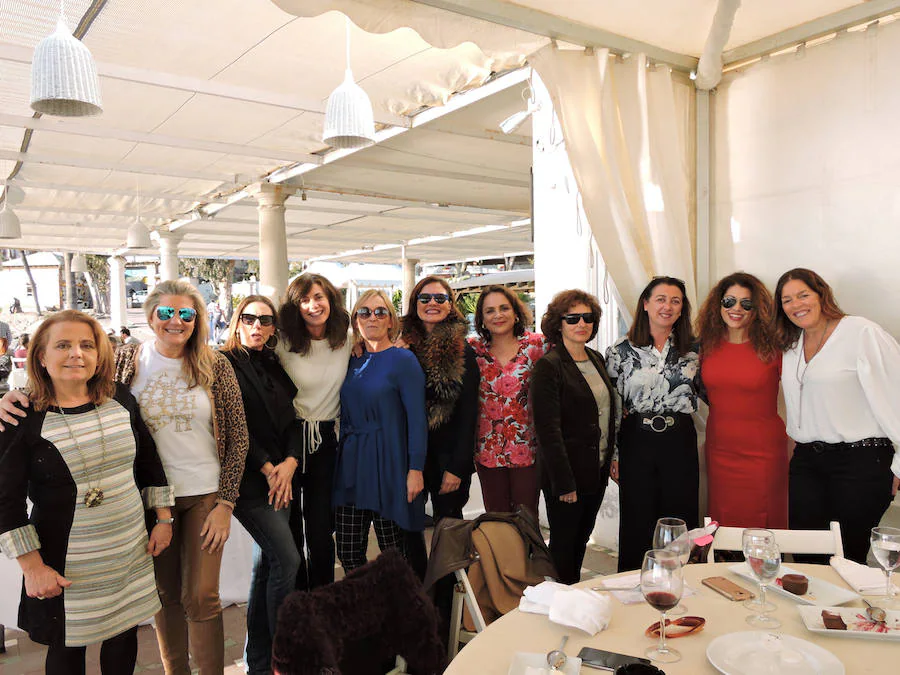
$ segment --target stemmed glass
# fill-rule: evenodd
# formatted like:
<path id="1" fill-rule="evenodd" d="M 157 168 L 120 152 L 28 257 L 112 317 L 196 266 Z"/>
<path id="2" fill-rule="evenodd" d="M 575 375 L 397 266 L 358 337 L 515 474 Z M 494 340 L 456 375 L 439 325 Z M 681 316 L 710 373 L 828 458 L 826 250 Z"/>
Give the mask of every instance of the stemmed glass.
<path id="1" fill-rule="evenodd" d="M 743 529 L 742 540 L 742 548 L 745 559 L 749 561 L 750 555 L 749 550 L 754 547 L 764 543 L 775 544 L 775 536 L 773 532 L 767 529 L 755 528 Z M 766 602 L 764 593 L 760 587 L 756 597 L 744 602 L 744 606 L 749 610 L 754 611 L 760 614 L 774 611 L 777 607 L 772 603 Z"/>
<path id="2" fill-rule="evenodd" d="M 681 660 L 681 653 L 667 646 L 665 641 L 666 613 L 677 605 L 683 592 L 683 569 L 678 555 L 672 551 L 655 549 L 647 552 L 644 558 L 641 573 L 641 591 L 646 601 L 661 613 L 660 620 L 660 638 L 657 646 L 648 648 L 644 655 L 654 661 L 665 663 L 672 663 Z"/>
<path id="3" fill-rule="evenodd" d="M 763 606 L 775 606 L 765 602 L 767 585 L 777 577 L 781 564 L 781 553 L 776 543 L 772 540 L 760 539 L 745 546 L 745 556 L 752 573 L 759 583 L 760 599 Z M 769 629 L 781 626 L 781 622 L 776 618 L 769 616 L 765 613 L 772 610 L 763 609 L 757 614 L 746 617 L 747 623 L 755 627 Z"/>
<path id="4" fill-rule="evenodd" d="M 871 530 L 870 542 L 873 554 L 880 566 L 884 569 L 886 577 L 886 586 L 884 604 L 886 608 L 893 608 L 894 602 L 894 593 L 891 579 L 893 570 L 900 566 L 900 529 L 891 527 L 876 527 Z"/>
<path id="5" fill-rule="evenodd" d="M 678 557 L 681 564 L 685 565 L 690 557 L 691 547 L 691 542 L 688 536 L 688 529 L 684 520 L 678 518 L 667 517 L 658 519 L 654 532 L 652 544 L 653 549 L 662 549 L 674 552 Z M 667 613 L 671 616 L 678 616 L 686 613 L 686 607 L 680 603 Z"/>

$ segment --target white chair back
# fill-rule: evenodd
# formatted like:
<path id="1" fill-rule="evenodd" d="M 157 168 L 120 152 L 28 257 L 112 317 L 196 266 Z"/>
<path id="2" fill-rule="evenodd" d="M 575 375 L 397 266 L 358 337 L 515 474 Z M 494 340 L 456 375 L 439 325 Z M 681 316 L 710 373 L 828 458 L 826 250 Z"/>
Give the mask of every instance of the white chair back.
<path id="1" fill-rule="evenodd" d="M 457 583 L 454 589 L 450 623 L 450 634 L 448 646 L 448 660 L 452 660 L 458 652 L 460 643 L 467 643 L 486 628 L 486 623 L 480 608 L 473 588 L 469 580 L 465 569 L 460 569 L 455 572 Z M 468 608 L 476 631 L 472 632 L 462 628 L 463 604 Z"/>
<path id="2" fill-rule="evenodd" d="M 777 544 L 782 553 L 799 554 L 822 554 L 843 557 L 843 548 L 840 527 L 836 521 L 831 521 L 829 530 L 786 530 L 778 529 L 772 530 Z M 709 550 L 707 562 L 713 562 L 715 550 L 742 551 L 742 537 L 744 528 L 721 526 L 716 530 L 714 540 Z M 708 516 L 703 520 L 706 526 L 711 520 Z"/>
<path id="3" fill-rule="evenodd" d="M 24 389 L 28 383 L 27 371 L 22 368 L 17 367 L 12 370 L 7 380 L 10 389 Z"/>

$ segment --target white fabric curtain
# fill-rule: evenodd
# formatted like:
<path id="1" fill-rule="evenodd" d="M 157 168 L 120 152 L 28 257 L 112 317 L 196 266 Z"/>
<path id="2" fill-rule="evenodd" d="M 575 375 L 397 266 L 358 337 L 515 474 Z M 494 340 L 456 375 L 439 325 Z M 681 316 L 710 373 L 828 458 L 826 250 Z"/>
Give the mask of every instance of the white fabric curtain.
<path id="1" fill-rule="evenodd" d="M 671 275 L 685 280 L 690 301 L 696 304 L 692 237 L 690 223 L 691 204 L 690 172 L 686 133 L 689 127 L 691 97 L 675 89 L 688 87 L 674 83 L 670 68 L 649 67 L 643 54 L 619 62 L 611 58 L 607 50 L 586 52 L 546 47 L 529 58 L 553 100 L 586 213 L 599 249 L 626 306 L 633 309 L 643 287 L 653 275 Z"/>

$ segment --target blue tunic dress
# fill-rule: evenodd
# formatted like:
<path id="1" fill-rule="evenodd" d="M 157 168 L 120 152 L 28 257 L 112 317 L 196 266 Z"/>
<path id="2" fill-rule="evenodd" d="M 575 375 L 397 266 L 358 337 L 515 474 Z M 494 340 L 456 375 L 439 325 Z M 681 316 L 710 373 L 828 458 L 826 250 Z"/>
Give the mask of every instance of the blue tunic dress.
<path id="1" fill-rule="evenodd" d="M 403 530 L 420 531 L 424 529 L 424 495 L 420 494 L 411 504 L 407 502 L 406 482 L 408 470 L 424 470 L 427 444 L 427 426 L 425 410 L 425 379 L 416 357 L 408 350 L 392 347 L 382 351 L 351 358 L 340 396 L 341 400 L 340 442 L 335 475 L 334 506 L 353 506 L 374 511 L 384 518 L 395 521 Z"/>

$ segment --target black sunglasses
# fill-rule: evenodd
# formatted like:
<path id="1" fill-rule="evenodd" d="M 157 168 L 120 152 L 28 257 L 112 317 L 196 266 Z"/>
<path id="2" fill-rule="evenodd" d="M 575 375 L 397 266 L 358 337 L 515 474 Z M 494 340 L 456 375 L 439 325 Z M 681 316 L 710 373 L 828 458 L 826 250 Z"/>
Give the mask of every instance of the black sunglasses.
<path id="1" fill-rule="evenodd" d="M 724 296 L 721 301 L 721 306 L 726 309 L 730 309 L 739 303 L 742 309 L 748 312 L 754 310 L 754 305 L 751 299 L 747 298 L 742 298 L 739 302 L 734 296 Z"/>
<path id="2" fill-rule="evenodd" d="M 378 318 L 383 318 L 389 316 L 389 310 L 385 307 L 378 307 L 374 309 L 371 309 L 367 307 L 362 307 L 356 310 L 356 315 L 362 319 L 368 319 L 372 315 Z"/>
<path id="3" fill-rule="evenodd" d="M 583 319 L 586 324 L 593 324 L 595 321 L 595 316 L 593 312 L 587 312 L 585 313 L 573 313 L 567 314 L 562 317 L 565 322 L 570 325 L 575 325 L 579 323 L 579 321 Z"/>
<path id="4" fill-rule="evenodd" d="M 450 298 L 449 294 L 441 293 L 424 293 L 424 292 L 417 295 L 419 303 L 424 305 L 433 299 L 439 305 L 447 302 Z"/>
<path id="5" fill-rule="evenodd" d="M 274 325 L 275 320 L 273 315 L 256 315 L 249 313 L 241 313 L 240 318 L 241 322 L 246 325 L 251 326 L 258 320 L 262 327 L 269 327 Z"/>
<path id="6" fill-rule="evenodd" d="M 170 320 L 174 317 L 176 312 L 175 308 L 168 306 L 158 306 L 156 309 L 156 315 L 159 320 L 164 321 Z M 177 310 L 178 315 L 181 320 L 188 323 L 193 322 L 197 314 L 196 309 L 185 307 Z"/>

